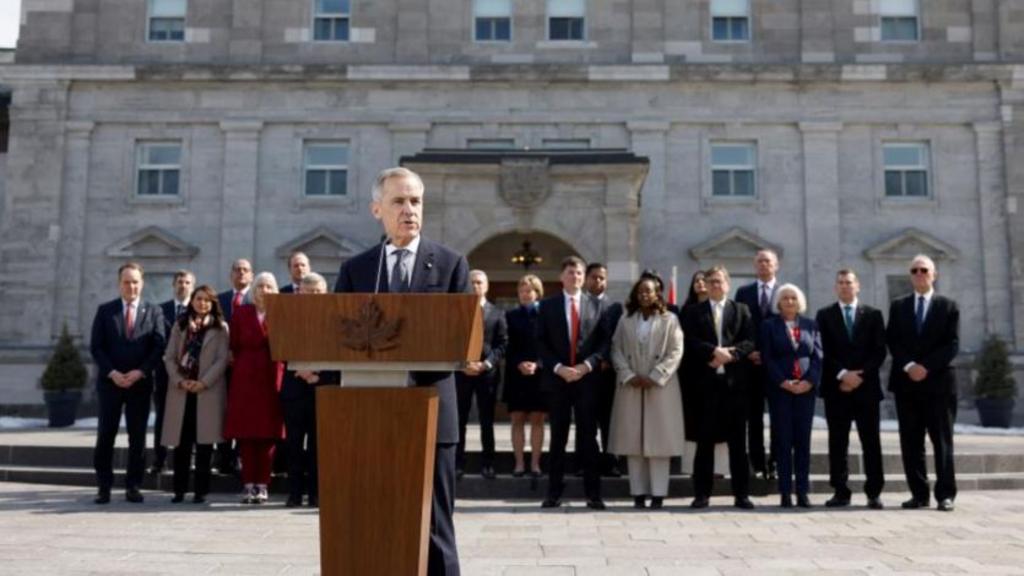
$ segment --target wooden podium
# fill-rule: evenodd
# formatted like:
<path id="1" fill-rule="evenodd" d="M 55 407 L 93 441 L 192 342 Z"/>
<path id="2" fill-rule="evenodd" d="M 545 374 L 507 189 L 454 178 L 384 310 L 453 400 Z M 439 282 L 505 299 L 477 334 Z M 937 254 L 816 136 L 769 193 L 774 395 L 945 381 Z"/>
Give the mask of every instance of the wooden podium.
<path id="1" fill-rule="evenodd" d="M 454 371 L 480 356 L 484 325 L 478 297 L 470 294 L 332 294 L 268 296 L 267 323 L 273 358 L 296 370 L 343 370 L 342 387 L 319 387 L 316 394 L 319 478 L 321 572 L 325 575 L 426 575 L 439 395 L 433 387 L 410 387 L 409 371 Z"/>

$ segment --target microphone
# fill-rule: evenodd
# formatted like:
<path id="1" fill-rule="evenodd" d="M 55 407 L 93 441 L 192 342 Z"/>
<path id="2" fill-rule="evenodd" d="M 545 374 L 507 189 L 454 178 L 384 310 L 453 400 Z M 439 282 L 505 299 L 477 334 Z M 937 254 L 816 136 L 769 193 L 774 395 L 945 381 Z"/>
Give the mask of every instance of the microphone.
<path id="1" fill-rule="evenodd" d="M 386 253 L 385 249 L 387 242 L 382 240 L 380 252 L 378 263 L 377 275 L 374 287 L 374 294 L 378 294 L 379 292 L 381 276 L 382 276 L 382 270 L 384 266 L 385 257 Z"/>

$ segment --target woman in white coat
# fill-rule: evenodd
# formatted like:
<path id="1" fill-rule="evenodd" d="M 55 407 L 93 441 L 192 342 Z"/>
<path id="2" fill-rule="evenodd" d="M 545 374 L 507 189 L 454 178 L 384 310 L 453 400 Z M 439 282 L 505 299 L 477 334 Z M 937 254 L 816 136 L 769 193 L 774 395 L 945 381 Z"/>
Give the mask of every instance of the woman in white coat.
<path id="1" fill-rule="evenodd" d="M 669 311 L 659 289 L 658 279 L 646 274 L 633 286 L 626 304 L 627 315 L 621 319 L 614 334 L 611 355 L 617 375 L 617 383 L 612 412 L 609 452 L 627 457 L 630 488 L 637 508 L 645 508 L 647 496 L 651 497 L 651 508 L 661 508 L 668 491 L 671 457 L 681 455 L 684 449 L 684 433 L 681 394 L 677 373 L 683 354 L 683 335 L 677 316 Z"/>

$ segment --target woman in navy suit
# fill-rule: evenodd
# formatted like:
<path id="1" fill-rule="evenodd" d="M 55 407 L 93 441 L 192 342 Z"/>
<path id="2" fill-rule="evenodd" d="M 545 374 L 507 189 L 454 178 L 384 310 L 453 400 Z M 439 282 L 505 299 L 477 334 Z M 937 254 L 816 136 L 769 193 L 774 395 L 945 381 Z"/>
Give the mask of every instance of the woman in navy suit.
<path id="1" fill-rule="evenodd" d="M 777 289 L 772 306 L 780 314 L 766 319 L 761 327 L 762 357 L 768 372 L 767 394 L 776 442 L 780 503 L 783 508 L 792 507 L 793 479 L 795 467 L 797 505 L 804 508 L 811 507 L 808 497 L 811 430 L 821 370 L 822 356 L 821 339 L 815 320 L 804 316 L 807 307 L 804 293 L 794 284 L 785 284 Z"/>
<path id="2" fill-rule="evenodd" d="M 528 274 L 519 279 L 517 290 L 520 306 L 507 312 L 508 340 L 506 351 L 506 363 L 503 401 L 507 404 L 512 424 L 511 432 L 515 463 L 512 476 L 520 477 L 526 473 L 524 456 L 526 439 L 525 424 L 530 421 L 531 466 L 529 472 L 533 478 L 541 477 L 541 454 L 543 449 L 545 412 L 544 399 L 539 388 L 538 356 L 535 337 L 538 314 L 538 303 L 544 293 L 542 281 L 536 275 Z"/>

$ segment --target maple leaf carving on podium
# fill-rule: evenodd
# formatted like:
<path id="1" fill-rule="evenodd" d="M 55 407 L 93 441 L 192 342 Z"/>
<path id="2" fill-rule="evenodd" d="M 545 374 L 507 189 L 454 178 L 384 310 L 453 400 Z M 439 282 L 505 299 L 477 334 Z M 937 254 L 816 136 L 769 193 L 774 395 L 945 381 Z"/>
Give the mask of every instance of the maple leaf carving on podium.
<path id="1" fill-rule="evenodd" d="M 349 349 L 366 353 L 371 356 L 373 352 L 386 351 L 397 347 L 403 319 L 385 320 L 383 310 L 370 298 L 360 309 L 357 318 L 341 318 L 341 339 L 342 345 Z"/>

